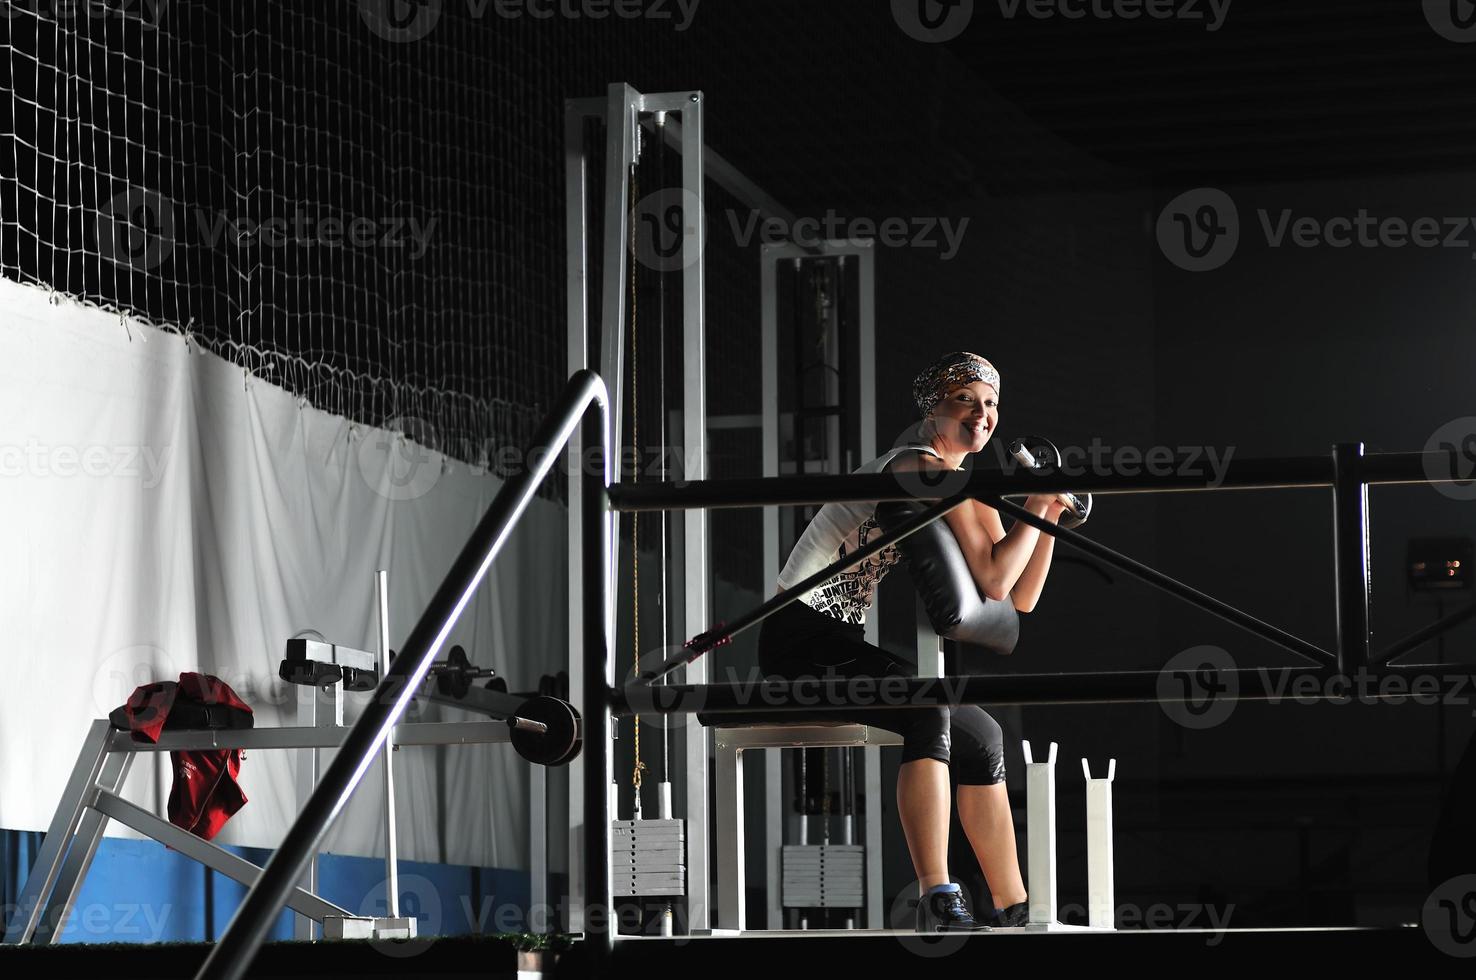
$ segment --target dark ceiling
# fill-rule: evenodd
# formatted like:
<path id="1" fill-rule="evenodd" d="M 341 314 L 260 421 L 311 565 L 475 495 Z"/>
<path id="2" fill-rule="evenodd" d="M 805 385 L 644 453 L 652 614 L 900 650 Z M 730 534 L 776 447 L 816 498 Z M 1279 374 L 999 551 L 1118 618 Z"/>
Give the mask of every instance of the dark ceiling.
<path id="1" fill-rule="evenodd" d="M 711 145 L 794 207 L 919 207 L 969 197 L 1136 187 L 1166 188 L 1476 169 L 1476 23 L 1464 44 L 1443 35 L 1431 21 L 1476 18 L 1476 0 L 1228 0 L 1145 0 L 943 0 L 974 5 L 961 34 L 940 44 L 913 40 L 899 24 L 919 4 L 937 15 L 938 0 L 748 0 L 704 0 L 703 13 L 673 51 L 674 71 L 612 63 L 610 77 L 629 77 L 650 91 L 697 82 L 709 93 Z M 1203 19 L 1092 16 L 1091 8 L 1142 9 L 1148 6 L 1203 15 Z M 1031 4 L 1090 11 L 1082 18 L 1030 16 Z M 1206 22 L 1215 1 L 1225 15 L 1215 31 Z"/>
<path id="2" fill-rule="evenodd" d="M 1473 0 L 1233 0 L 1218 30 L 1208 31 L 1203 20 L 1027 17 L 1023 0 L 1012 18 L 1000 15 L 1008 0 L 979 0 L 965 32 L 945 45 L 981 79 L 1039 123 L 1082 149 L 1162 183 L 1204 180 L 1233 182 L 1466 168 L 1476 161 L 1476 43 L 1457 43 L 1438 32 L 1430 19 L 1476 17 Z M 1209 0 L 1163 0 L 1174 8 L 1208 13 Z M 1114 0 L 1069 0 L 1078 6 Z"/>

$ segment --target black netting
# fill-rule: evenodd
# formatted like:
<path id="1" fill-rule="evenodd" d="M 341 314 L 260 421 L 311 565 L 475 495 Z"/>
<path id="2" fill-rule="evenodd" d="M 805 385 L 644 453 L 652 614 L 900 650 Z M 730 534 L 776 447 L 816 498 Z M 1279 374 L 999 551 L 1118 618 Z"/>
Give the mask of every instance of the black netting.
<path id="1" fill-rule="evenodd" d="M 642 57 L 679 73 L 683 49 L 673 32 L 506 20 L 454 4 L 187 2 L 179 0 L 69 4 L 34 0 L 3 4 L 0 133 L 10 151 L 0 153 L 0 276 L 44 286 L 169 329 L 328 410 L 373 425 L 416 419 L 415 434 L 462 460 L 495 459 L 501 446 L 524 446 L 566 379 L 564 268 L 563 103 L 567 96 L 603 95 L 613 64 Z M 439 12 L 433 31 L 414 38 L 418 22 L 375 20 L 383 14 Z"/>

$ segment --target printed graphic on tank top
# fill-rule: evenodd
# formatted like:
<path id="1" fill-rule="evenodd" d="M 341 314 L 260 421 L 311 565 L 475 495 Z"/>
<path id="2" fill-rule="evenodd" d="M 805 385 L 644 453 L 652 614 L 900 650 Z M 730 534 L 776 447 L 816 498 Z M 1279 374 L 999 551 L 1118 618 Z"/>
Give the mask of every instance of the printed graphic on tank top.
<path id="1" fill-rule="evenodd" d="M 895 546 L 889 546 L 861 563 L 814 590 L 801 600 L 813 608 L 845 623 L 864 624 L 866 611 L 871 607 L 876 588 L 889 569 L 900 559 Z M 865 520 L 853 533 L 848 542 L 841 545 L 834 560 L 839 560 L 865 546 L 872 538 L 881 533 L 874 516 Z"/>
<path id="2" fill-rule="evenodd" d="M 874 515 L 875 502 L 826 503 L 817 513 L 796 543 L 777 581 L 778 588 L 783 590 L 855 552 L 881 533 Z M 844 623 L 862 625 L 879 583 L 900 557 L 895 545 L 886 548 L 800 597 L 800 601 Z M 897 454 L 911 450 L 922 451 L 937 456 L 936 451 L 924 444 L 909 444 L 895 447 L 854 470 L 856 474 L 880 472 Z"/>

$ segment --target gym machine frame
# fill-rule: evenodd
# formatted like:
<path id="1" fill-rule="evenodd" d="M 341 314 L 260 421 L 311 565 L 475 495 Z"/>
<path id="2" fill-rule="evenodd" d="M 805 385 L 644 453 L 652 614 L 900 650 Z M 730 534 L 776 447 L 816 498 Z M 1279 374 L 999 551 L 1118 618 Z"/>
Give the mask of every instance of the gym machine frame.
<path id="1" fill-rule="evenodd" d="M 695 204 L 695 214 L 687 215 L 682 244 L 682 455 L 685 480 L 705 479 L 707 454 L 705 280 L 702 246 L 705 240 L 705 181 L 710 178 L 763 219 L 778 218 L 791 227 L 796 217 L 705 144 L 702 91 L 644 94 L 623 83 L 614 83 L 603 98 L 569 99 L 565 109 L 565 179 L 569 374 L 596 368 L 609 389 L 612 446 L 620 447 L 624 368 L 624 327 L 628 297 L 630 169 L 636 158 L 642 115 L 661 114 L 662 124 L 654 128 L 680 154 L 682 200 Z M 683 726 L 685 784 L 687 931 L 697 933 L 710 931 L 709 732 L 693 718 Z M 710 622 L 709 533 L 707 514 L 694 510 L 673 528 L 682 567 L 681 621 L 684 633 Z M 569 764 L 569 931 L 580 933 L 585 903 L 582 866 L 585 853 L 583 756 Z M 569 681 L 575 707 L 583 713 L 584 667 L 581 627 L 585 582 L 574 561 L 569 567 Z M 601 247 L 600 333 L 597 365 L 590 337 L 590 248 Z M 584 123 L 592 118 L 604 120 L 604 173 L 595 172 L 585 148 Z M 569 544 L 571 557 L 581 548 L 581 483 L 569 480 Z M 591 242 L 588 188 L 592 179 L 603 180 L 603 241 Z M 533 902 L 538 905 L 547 888 L 547 858 L 544 848 L 535 845 L 533 860 Z M 690 683 L 706 682 L 706 664 L 691 664 L 685 678 Z M 584 459 L 583 442 L 577 432 L 570 446 L 570 460 Z M 618 565 L 618 534 L 610 558 L 612 572 Z"/>
<path id="2" fill-rule="evenodd" d="M 331 683 L 295 683 L 297 725 L 229 730 L 165 730 L 156 742 L 137 741 L 131 731 L 115 730 L 107 717 L 93 720 L 34 864 L 18 896 L 18 912 L 7 924 L 4 944 L 55 944 L 77 899 L 110 819 L 115 820 L 240 883 L 252 885 L 263 869 L 123 798 L 122 790 L 137 754 L 189 750 L 296 749 L 294 781 L 300 810 L 318 783 L 319 750 L 339 747 L 344 738 L 345 691 L 361 689 L 348 678 L 370 679 L 389 669 L 388 576 L 384 569 L 375 573 L 378 653 L 308 639 L 289 639 L 287 659 L 314 664 L 336 677 Z M 398 855 L 392 750 L 381 760 L 385 792 L 386 866 L 386 916 L 359 916 L 318 897 L 317 849 L 310 854 L 300 883 L 286 903 L 294 910 L 294 939 L 313 940 L 315 924 L 323 928 L 325 938 L 415 938 L 416 919 L 399 915 Z M 514 737 L 506 719 L 493 721 L 412 723 L 396 727 L 389 738 L 390 747 L 511 742 Z M 459 697 L 444 697 L 428 682 L 417 695 L 423 700 L 512 719 L 523 699 L 477 688 Z M 544 798 L 536 791 L 530 798 L 531 814 L 542 821 Z M 534 763 L 532 771 L 541 778 L 545 766 Z"/>
<path id="3" fill-rule="evenodd" d="M 294 749 L 306 754 L 343 747 L 350 729 L 329 723 L 241 730 L 164 731 L 155 743 L 135 741 L 131 732 L 113 729 L 108 718 L 97 718 L 91 723 L 76 762 L 31 871 L 17 898 L 18 910 L 5 936 L 5 944 L 55 944 L 74 907 L 109 820 L 115 820 L 242 884 L 253 886 L 263 874 L 263 868 L 191 833 L 121 796 L 132 762 L 139 754 L 191 750 L 247 750 Z M 420 746 L 509 742 L 509 726 L 497 721 L 405 723 L 394 728 L 394 746 Z M 318 897 L 312 872 L 317 850 L 304 863 L 304 885 L 292 884 L 285 904 L 298 913 L 298 923 L 321 924 L 331 917 L 354 923 L 363 917 Z M 401 919 L 391 899 L 387 916 L 376 920 L 371 938 L 414 938 L 413 919 Z M 305 690 L 306 697 L 317 697 L 316 687 Z"/>
<path id="4" fill-rule="evenodd" d="M 866 800 L 864 917 L 868 928 L 883 927 L 881 896 L 881 745 L 896 744 L 890 732 L 849 725 L 845 730 L 790 727 L 788 732 L 718 729 L 715 737 L 724 771 L 719 787 L 719 886 L 721 890 L 720 920 L 723 927 L 741 931 L 747 927 L 744 862 L 743 751 L 764 748 L 766 918 L 770 929 L 784 928 L 782 884 L 785 817 L 780 748 L 837 747 L 844 751 L 859 746 L 862 752 L 862 792 Z M 877 456 L 877 418 L 875 396 L 875 254 L 871 241 L 826 241 L 813 248 L 795 243 L 765 244 L 761 251 L 761 306 L 762 471 L 765 478 L 781 476 L 781 425 L 779 372 L 780 294 L 778 283 L 781 265 L 792 264 L 798 274 L 807 259 L 830 259 L 855 262 L 858 289 L 855 338 L 831 334 L 835 346 L 855 340 L 859 463 Z M 765 575 L 776 574 L 782 565 L 779 509 L 767 506 L 763 511 Z M 879 608 L 866 618 L 865 640 L 878 645 L 881 622 Z M 803 444 L 802 422 L 795 414 L 793 432 L 796 447 Z M 855 467 L 838 457 L 827 462 L 842 474 Z M 831 446 L 838 450 L 843 440 L 835 424 Z M 734 808 L 721 802 L 737 786 Z"/>

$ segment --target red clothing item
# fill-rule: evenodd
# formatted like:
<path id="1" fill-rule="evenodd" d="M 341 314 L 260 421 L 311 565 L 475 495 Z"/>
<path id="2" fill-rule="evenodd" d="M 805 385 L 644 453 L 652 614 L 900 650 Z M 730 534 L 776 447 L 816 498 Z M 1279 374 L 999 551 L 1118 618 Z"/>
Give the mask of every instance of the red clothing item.
<path id="1" fill-rule="evenodd" d="M 158 682 L 138 687 L 124 704 L 109 715 L 115 727 L 133 731 L 135 738 L 156 742 L 164 729 L 252 728 L 252 711 L 229 686 L 212 675 L 184 672 L 177 682 Z M 236 780 L 245 754 L 239 749 L 171 751 L 174 774 L 167 810 L 170 822 L 206 840 L 213 838 L 231 817 L 248 802 Z"/>

